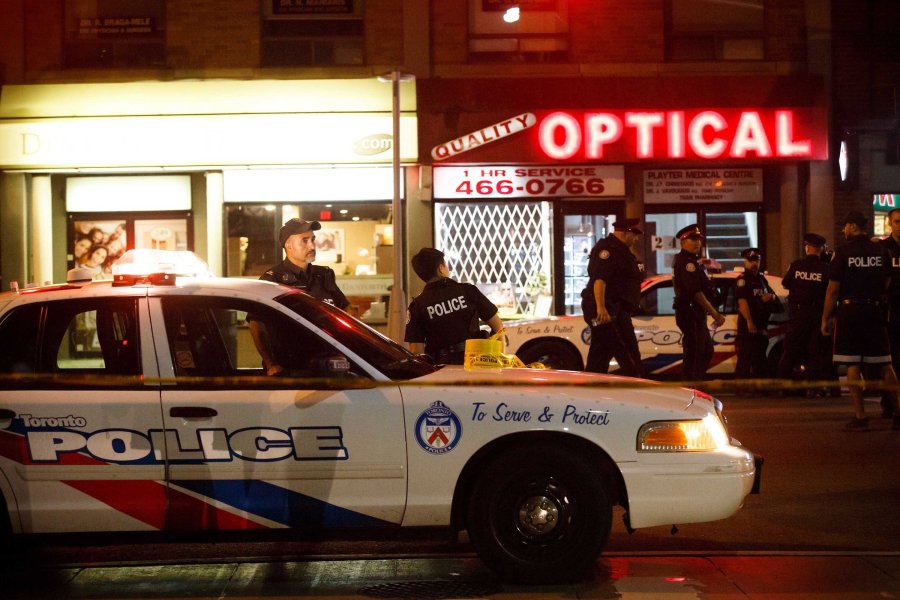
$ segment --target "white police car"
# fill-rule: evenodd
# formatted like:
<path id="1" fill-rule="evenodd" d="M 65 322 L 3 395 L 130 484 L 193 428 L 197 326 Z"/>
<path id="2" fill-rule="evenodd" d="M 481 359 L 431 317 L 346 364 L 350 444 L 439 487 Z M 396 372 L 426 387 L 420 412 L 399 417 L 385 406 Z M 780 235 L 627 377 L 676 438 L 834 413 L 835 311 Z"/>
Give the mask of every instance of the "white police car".
<path id="1" fill-rule="evenodd" d="M 673 305 L 674 293 L 672 275 L 661 275 L 646 279 L 642 284 L 640 311 L 632 319 L 647 377 L 664 379 L 680 377 L 682 372 L 683 352 L 681 341 L 682 334 L 675 321 Z M 526 363 L 540 362 L 555 369 L 580 370 L 585 366 L 590 344 L 590 329 L 581 315 L 512 321 L 505 324 L 508 341 L 507 350 L 517 355 Z M 737 361 L 735 344 L 738 312 L 734 288 L 739 272 L 727 272 L 711 274 L 719 295 L 718 308 L 726 318 L 725 324 L 711 332 L 715 352 L 707 373 L 723 376 L 733 375 Z M 772 315 L 768 331 L 769 343 L 767 354 L 772 372 L 783 350 L 783 328 L 787 315 L 785 311 Z M 787 290 L 782 286 L 780 278 L 767 275 L 768 282 L 779 298 L 782 307 L 786 307 Z M 611 373 L 618 368 L 613 360 Z"/>
<path id="2" fill-rule="evenodd" d="M 473 372 L 428 364 L 347 314 L 294 289 L 256 280 L 118 275 L 117 281 L 58 285 L 0 294 L 0 519 L 11 533 L 294 528 L 302 533 L 341 528 L 442 527 L 465 530 L 483 560 L 507 579 L 520 582 L 570 580 L 592 564 L 608 539 L 613 505 L 625 507 L 628 526 L 636 528 L 725 519 L 739 508 L 758 474 L 753 455 L 729 438 L 718 401 L 700 392 L 610 376 L 524 369 Z M 282 377 L 265 377 L 249 323 L 264 324 L 274 356 L 285 369 Z M 591 387 L 604 382 L 622 387 Z"/>

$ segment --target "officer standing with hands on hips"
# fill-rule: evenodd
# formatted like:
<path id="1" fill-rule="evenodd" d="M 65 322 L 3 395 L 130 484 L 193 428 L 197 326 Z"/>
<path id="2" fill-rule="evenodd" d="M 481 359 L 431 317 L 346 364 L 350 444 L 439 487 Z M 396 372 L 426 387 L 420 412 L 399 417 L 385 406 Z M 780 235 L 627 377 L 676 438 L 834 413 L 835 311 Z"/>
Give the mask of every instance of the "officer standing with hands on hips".
<path id="1" fill-rule="evenodd" d="M 644 268 L 632 251 L 634 244 L 643 232 L 639 227 L 640 220 L 635 218 L 617 220 L 613 225 L 614 231 L 607 237 L 598 241 L 590 252 L 588 267 L 589 283 L 582 293 L 582 307 L 584 318 L 591 327 L 591 341 L 585 371 L 608 373 L 610 358 L 615 357 L 622 375 L 637 377 L 643 376 L 641 357 L 630 315 L 638 310 L 640 301 L 640 287 L 644 277 Z"/>
<path id="2" fill-rule="evenodd" d="M 321 300 L 345 310 L 350 304 L 337 285 L 334 271 L 327 267 L 312 264 L 316 257 L 315 231 L 321 230 L 319 221 L 306 221 L 296 217 L 287 221 L 279 230 L 279 244 L 285 252 L 285 259 L 261 275 L 260 279 L 300 289 Z M 263 365 L 268 375 L 277 375 L 283 371 L 283 367 L 277 363 L 272 354 L 265 326 L 252 316 L 248 314 L 248 326 L 256 347 L 263 360 Z"/>
<path id="3" fill-rule="evenodd" d="M 822 334 L 827 335 L 831 316 L 836 306 L 833 362 L 846 365 L 854 416 L 845 426 L 847 431 L 869 431 L 869 423 L 865 413 L 863 388 L 853 384 L 863 382 L 862 364 L 880 365 L 882 380 L 890 386 L 896 386 L 897 378 L 891 362 L 890 348 L 883 304 L 890 279 L 890 255 L 882 243 L 871 241 L 866 231 L 867 218 L 858 211 L 851 211 L 846 217 L 842 232 L 849 242 L 837 249 L 829 266 L 829 281 L 820 324 Z M 891 403 L 894 410 L 893 429 L 900 429 L 897 391 L 895 387 L 890 390 Z"/>
<path id="4" fill-rule="evenodd" d="M 682 333 L 683 357 L 683 374 L 686 379 L 696 381 L 704 378 L 713 354 L 713 345 L 707 325 L 707 315 L 712 316 L 716 328 L 725 323 L 725 318 L 713 305 L 717 297 L 716 289 L 704 266 L 699 261 L 704 237 L 699 225 L 693 224 L 685 227 L 677 232 L 676 237 L 680 241 L 681 251 L 676 255 L 673 266 L 673 280 L 675 295 L 674 304 L 676 323 Z"/>
<path id="5" fill-rule="evenodd" d="M 826 359 L 825 353 L 830 351 L 828 340 L 821 335 L 820 322 L 828 281 L 828 264 L 823 257 L 826 245 L 825 237 L 815 233 L 807 233 L 803 236 L 805 256 L 791 263 L 782 280 L 782 285 L 789 291 L 788 300 L 788 319 L 784 342 L 784 349 L 779 362 L 776 375 L 780 379 L 790 379 L 795 366 L 805 357 L 808 378 L 814 381 L 824 379 L 829 370 L 830 357 Z"/>
<path id="6" fill-rule="evenodd" d="M 769 285 L 765 275 L 760 272 L 761 252 L 755 247 L 746 249 L 740 253 L 744 260 L 744 271 L 736 279 L 736 296 L 738 308 L 738 317 L 736 342 L 737 350 L 737 358 L 736 375 L 741 378 L 760 377 L 766 376 L 766 352 L 768 344 L 767 328 L 770 316 L 780 307 L 774 291 Z"/>
<path id="7" fill-rule="evenodd" d="M 466 339 L 482 338 L 479 320 L 486 322 L 491 327 L 491 333 L 495 334 L 504 328 L 496 306 L 474 285 L 455 281 L 449 277 L 449 270 L 446 264 L 444 253 L 434 248 L 422 248 L 411 260 L 413 270 L 426 284 L 422 293 L 409 303 L 405 337 L 405 341 L 410 342 L 412 353 L 426 352 L 436 363 L 449 364 L 463 364 Z"/>

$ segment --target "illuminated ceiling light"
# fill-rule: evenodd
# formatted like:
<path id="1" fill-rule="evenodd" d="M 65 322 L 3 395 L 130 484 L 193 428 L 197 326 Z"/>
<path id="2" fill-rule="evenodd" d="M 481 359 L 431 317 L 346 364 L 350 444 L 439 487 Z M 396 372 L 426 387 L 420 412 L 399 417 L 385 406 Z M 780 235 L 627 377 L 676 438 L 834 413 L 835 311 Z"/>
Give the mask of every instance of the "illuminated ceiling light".
<path id="1" fill-rule="evenodd" d="M 843 140 L 841 140 L 838 163 L 840 172 L 840 178 L 842 182 L 847 182 L 849 175 L 849 162 L 847 142 Z"/>
<path id="2" fill-rule="evenodd" d="M 360 219 L 360 217 L 358 216 L 354 216 L 353 218 L 352 216 L 352 221 L 359 221 Z"/>
<path id="3" fill-rule="evenodd" d="M 271 205 L 265 205 L 265 207 L 264 207 L 267 212 L 274 212 L 276 208 L 275 206 L 270 204 Z"/>
<path id="4" fill-rule="evenodd" d="M 503 20 L 508 23 L 514 23 L 519 21 L 520 17 L 520 8 L 516 6 L 510 8 L 506 10 L 503 16 Z"/>
<path id="5" fill-rule="evenodd" d="M 344 215 L 348 214 L 349 211 L 346 209 L 342 209 L 338 212 L 340 212 L 340 214 Z"/>

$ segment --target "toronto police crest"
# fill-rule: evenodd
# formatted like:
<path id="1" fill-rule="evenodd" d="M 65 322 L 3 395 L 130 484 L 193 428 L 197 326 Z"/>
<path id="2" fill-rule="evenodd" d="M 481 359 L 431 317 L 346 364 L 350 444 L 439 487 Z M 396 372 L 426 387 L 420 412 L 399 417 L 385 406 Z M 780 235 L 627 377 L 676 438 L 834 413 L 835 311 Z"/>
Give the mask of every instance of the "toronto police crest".
<path id="1" fill-rule="evenodd" d="M 452 450 L 458 442 L 461 436 L 461 424 L 457 415 L 441 401 L 436 401 L 418 417 L 415 427 L 415 433 L 417 441 L 424 450 L 433 454 L 443 454 Z"/>

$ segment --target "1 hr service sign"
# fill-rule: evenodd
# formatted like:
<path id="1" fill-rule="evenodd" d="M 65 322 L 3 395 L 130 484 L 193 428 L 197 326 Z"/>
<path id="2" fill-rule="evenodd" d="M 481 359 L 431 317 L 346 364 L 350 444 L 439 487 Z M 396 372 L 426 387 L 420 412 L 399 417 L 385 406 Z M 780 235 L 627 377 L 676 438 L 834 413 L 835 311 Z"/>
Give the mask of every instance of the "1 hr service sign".
<path id="1" fill-rule="evenodd" d="M 475 165 L 458 167 L 435 166 L 433 170 L 434 197 L 442 199 L 551 197 L 621 197 L 625 195 L 624 166 L 572 165 L 531 166 L 499 165 Z"/>

